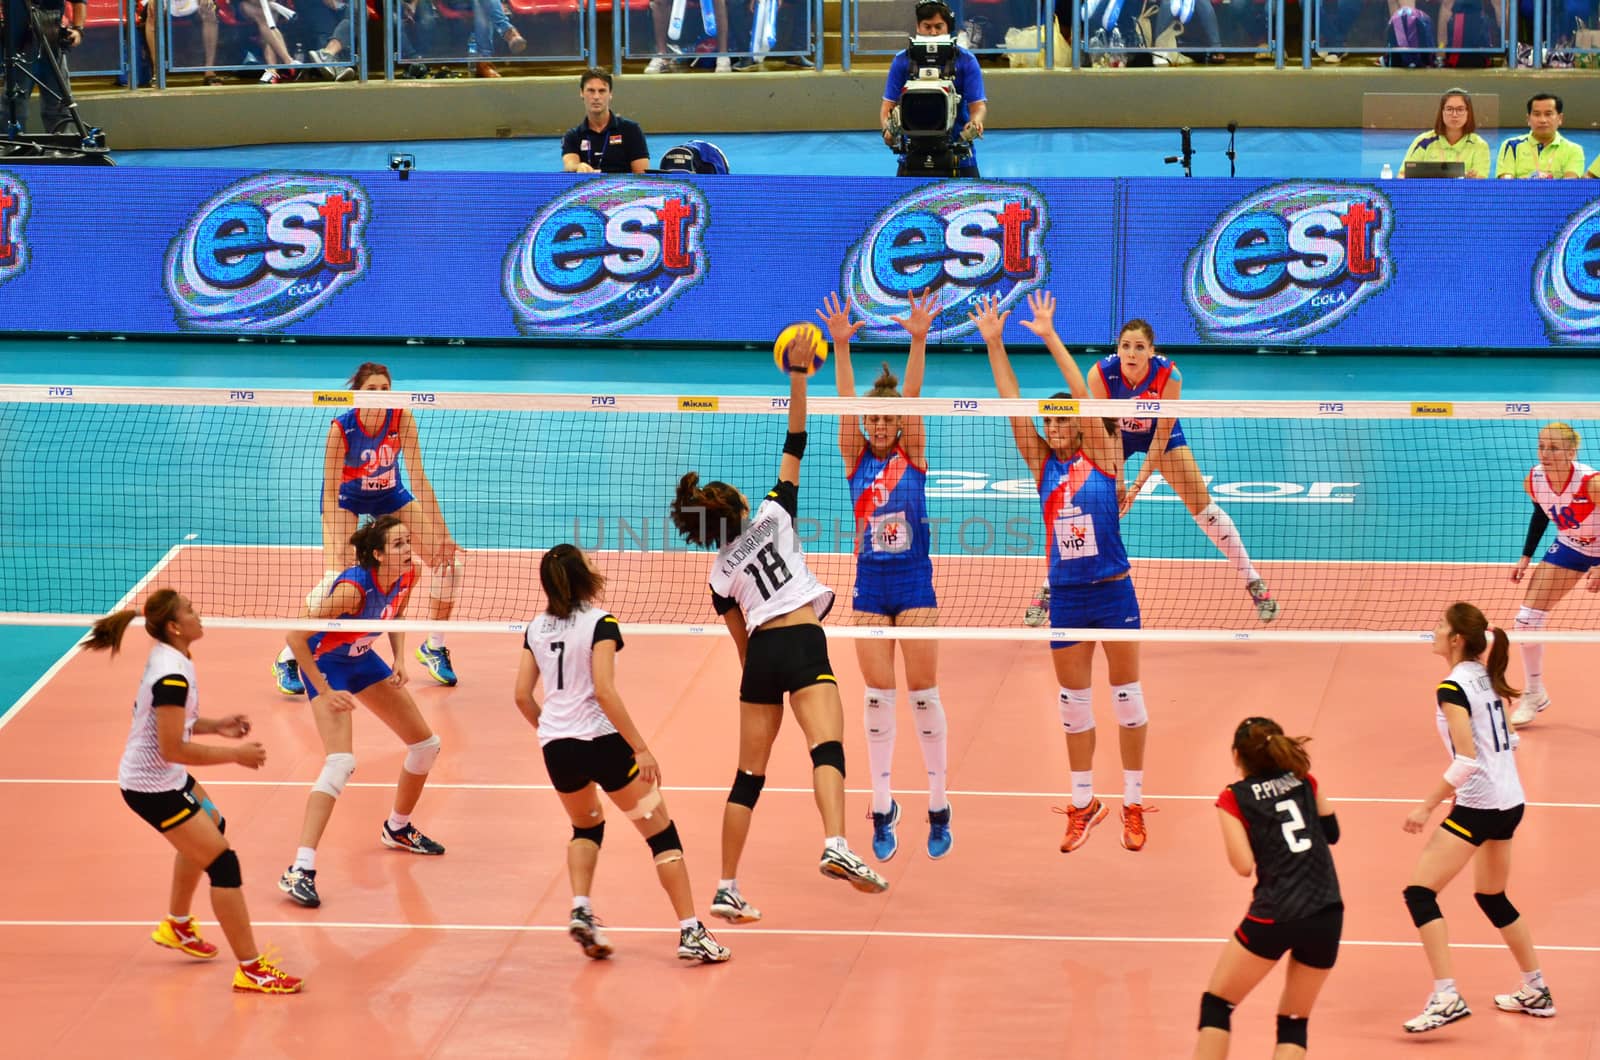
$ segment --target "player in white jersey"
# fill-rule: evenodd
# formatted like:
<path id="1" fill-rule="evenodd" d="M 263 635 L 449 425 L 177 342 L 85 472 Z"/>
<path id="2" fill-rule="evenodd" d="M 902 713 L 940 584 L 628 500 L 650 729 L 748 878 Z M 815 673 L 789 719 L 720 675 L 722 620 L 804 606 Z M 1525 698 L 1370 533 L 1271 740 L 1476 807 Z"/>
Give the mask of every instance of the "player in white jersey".
<path id="1" fill-rule="evenodd" d="M 1513 582 L 1522 582 L 1547 526 L 1553 521 L 1557 526 L 1557 537 L 1533 572 L 1515 623 L 1516 630 L 1540 630 L 1547 624 L 1549 613 L 1582 579 L 1588 592 L 1600 592 L 1600 483 L 1593 468 L 1575 460 L 1581 436 L 1569 425 L 1558 421 L 1541 429 L 1538 439 L 1538 462 L 1525 478 L 1524 487 L 1534 506 L 1522 556 L 1510 575 Z M 1524 641 L 1521 646 L 1526 687 L 1511 720 L 1514 725 L 1526 725 L 1551 704 L 1543 679 L 1543 645 Z"/>
<path id="2" fill-rule="evenodd" d="M 549 550 L 540 561 L 540 577 L 548 602 L 546 610 L 528 622 L 515 689 L 516 706 L 536 729 L 549 776 L 573 824 L 566 860 L 574 896 L 568 932 L 590 958 L 605 959 L 613 952 L 592 910 L 590 896 L 605 826 L 596 786 L 634 823 L 654 854 L 658 878 L 679 916 L 679 959 L 718 964 L 732 955 L 712 937 L 694 913 L 691 884 L 678 831 L 659 792 L 660 768 L 623 703 L 615 683 L 615 657 L 624 644 L 616 618 L 595 605 L 606 581 L 575 545 L 563 543 Z M 545 695 L 542 703 L 535 696 L 542 684 Z"/>
<path id="3" fill-rule="evenodd" d="M 146 631 L 155 641 L 135 698 L 131 728 L 118 771 L 123 800 L 134 812 L 163 835 L 176 851 L 167 915 L 150 937 L 158 944 L 204 960 L 217 957 L 218 947 L 202 938 L 190 910 L 202 871 L 210 878 L 213 911 L 239 963 L 232 981 L 236 991 L 278 994 L 299 992 L 303 980 L 283 973 L 256 945 L 243 893 L 239 860 L 224 836 L 225 822 L 205 791 L 188 772 L 185 766 L 235 763 L 258 770 L 267 756 L 257 740 L 226 747 L 196 743 L 192 736 L 214 734 L 242 740 L 250 731 L 249 719 L 241 714 L 212 719 L 200 716 L 195 669 L 190 649 L 205 633 L 200 618 L 188 599 L 168 587 L 151 594 L 143 609 Z M 136 612 L 124 609 L 97 621 L 85 643 L 86 648 L 116 652 Z"/>
<path id="4" fill-rule="evenodd" d="M 1434 630 L 1433 652 L 1446 659 L 1451 671 L 1437 689 L 1436 725 L 1452 762 L 1426 799 L 1407 817 L 1403 828 L 1409 833 L 1422 833 L 1435 807 L 1453 796 L 1453 808 L 1426 845 L 1403 894 L 1434 976 L 1434 986 L 1423 1012 L 1403 1025 L 1412 1034 L 1434 1030 L 1471 1014 L 1455 983 L 1446 925 L 1437 901 L 1438 892 L 1471 862 L 1474 866 L 1474 899 L 1491 923 L 1498 929 L 1522 972 L 1522 985 L 1513 993 L 1493 997 L 1498 1009 L 1541 1017 L 1555 1016 L 1555 1008 L 1541 972 L 1528 927 L 1505 894 L 1510 869 L 1512 839 L 1524 812 L 1524 797 L 1513 754 L 1518 740 L 1507 720 L 1505 703 L 1518 694 L 1505 679 L 1510 644 L 1504 632 L 1495 627 L 1491 647 L 1487 621 L 1476 606 L 1459 602 L 1447 608 Z"/>
<path id="5" fill-rule="evenodd" d="M 737 869 L 782 719 L 785 693 L 810 749 L 815 794 L 826 836 L 820 867 L 822 874 L 847 881 L 865 893 L 882 892 L 889 885 L 850 850 L 845 837 L 845 798 L 842 706 L 821 623 L 833 603 L 833 591 L 819 582 L 807 566 L 795 525 L 800 467 L 806 441 L 806 375 L 815 352 L 809 328 L 783 351 L 790 382 L 788 429 L 777 482 L 752 517 L 747 497 L 730 484 L 714 481 L 701 485 L 697 472 L 687 472 L 679 482 L 671 512 L 674 525 L 690 543 L 718 550 L 709 576 L 712 599 L 738 649 L 742 665 L 738 768 L 723 815 L 722 876 L 710 911 L 735 923 L 758 920 L 762 914 L 745 900 L 737 887 Z"/>

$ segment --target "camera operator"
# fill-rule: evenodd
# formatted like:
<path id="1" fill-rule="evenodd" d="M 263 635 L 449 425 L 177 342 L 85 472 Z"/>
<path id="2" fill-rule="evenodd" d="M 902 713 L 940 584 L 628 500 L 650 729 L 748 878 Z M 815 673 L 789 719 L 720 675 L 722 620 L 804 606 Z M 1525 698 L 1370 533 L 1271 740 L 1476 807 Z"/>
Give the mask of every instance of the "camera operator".
<path id="1" fill-rule="evenodd" d="M 955 176 L 973 178 L 980 176 L 973 142 L 983 135 L 987 111 L 982 74 L 975 55 L 954 43 L 954 14 L 947 0 L 922 0 L 916 4 L 916 34 L 909 48 L 898 53 L 891 63 L 879 114 L 884 142 L 902 156 L 899 175 Z M 909 109 L 903 106 L 908 97 L 908 81 L 911 95 L 943 85 L 958 98 L 953 117 L 942 129 L 907 123 Z M 913 54 L 949 54 L 941 69 L 922 66 Z"/>
<path id="2" fill-rule="evenodd" d="M 4 93 L 0 106 L 0 134 L 12 129 L 21 131 L 26 127 L 27 105 L 35 83 L 25 72 L 30 70 L 41 86 L 41 115 L 44 132 L 64 130 L 70 123 L 66 87 L 59 82 L 45 51 L 33 37 L 30 0 L 4 0 L 5 10 L 4 56 L 17 62 L 6 62 Z M 43 24 L 59 35 L 48 43 L 56 47 L 64 76 L 67 72 L 66 52 L 81 43 L 87 16 L 87 3 L 77 0 L 65 5 L 62 0 L 37 0 L 37 8 Z M 68 5 L 71 9 L 70 24 L 64 17 Z"/>

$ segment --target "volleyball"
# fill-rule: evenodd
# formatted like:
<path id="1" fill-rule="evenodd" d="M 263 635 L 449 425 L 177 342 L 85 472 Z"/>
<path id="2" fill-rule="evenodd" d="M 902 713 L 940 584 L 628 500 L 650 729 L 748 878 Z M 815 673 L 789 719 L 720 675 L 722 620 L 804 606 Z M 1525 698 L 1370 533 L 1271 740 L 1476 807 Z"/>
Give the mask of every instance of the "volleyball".
<path id="1" fill-rule="evenodd" d="M 812 361 L 805 374 L 812 375 L 825 363 L 829 353 L 828 343 L 821 330 L 816 324 L 805 322 L 790 324 L 779 335 L 774 346 L 774 360 L 780 371 L 787 372 L 784 353 L 789 344 L 808 333 L 815 351 Z"/>

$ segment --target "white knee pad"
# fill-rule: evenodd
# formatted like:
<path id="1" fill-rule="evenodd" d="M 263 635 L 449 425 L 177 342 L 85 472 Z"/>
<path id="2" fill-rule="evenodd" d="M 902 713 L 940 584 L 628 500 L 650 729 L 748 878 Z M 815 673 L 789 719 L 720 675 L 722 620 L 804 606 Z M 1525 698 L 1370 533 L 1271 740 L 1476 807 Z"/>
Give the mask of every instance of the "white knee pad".
<path id="1" fill-rule="evenodd" d="M 403 767 L 406 772 L 415 775 L 424 776 L 429 773 L 439 753 L 441 741 L 436 733 L 425 740 L 408 745 Z"/>
<path id="2" fill-rule="evenodd" d="M 1063 730 L 1069 734 L 1077 734 L 1091 731 L 1096 727 L 1092 709 L 1091 689 L 1068 689 L 1063 687 L 1059 689 L 1058 705 Z"/>
<path id="3" fill-rule="evenodd" d="M 1119 724 L 1125 728 L 1136 728 L 1147 724 L 1148 718 L 1142 688 L 1138 681 L 1122 685 L 1114 685 L 1112 689 L 1114 711 Z"/>
<path id="4" fill-rule="evenodd" d="M 923 690 L 912 690 L 910 694 L 919 736 L 924 739 L 943 739 L 947 734 L 947 720 L 938 689 L 931 688 Z"/>
<path id="5" fill-rule="evenodd" d="M 326 757 L 324 766 L 312 791 L 325 793 L 336 800 L 356 769 L 356 757 L 349 753 L 333 753 Z"/>
<path id="6" fill-rule="evenodd" d="M 431 569 L 432 574 L 429 585 L 429 594 L 431 599 L 441 602 L 454 602 L 464 569 L 464 561 L 459 551 L 450 562 L 441 564 Z"/>
<path id="7" fill-rule="evenodd" d="M 1548 619 L 1548 611 L 1535 609 L 1527 606 L 1521 606 L 1515 620 L 1514 628 L 1521 630 L 1525 629 L 1534 630 L 1544 628 Z"/>
<path id="8" fill-rule="evenodd" d="M 864 697 L 864 724 L 868 742 L 893 742 L 896 731 L 896 689 L 885 689 L 867 688 Z"/>
<path id="9" fill-rule="evenodd" d="M 308 611 L 313 610 L 329 595 L 342 572 L 338 570 L 327 570 L 320 581 L 307 595 L 304 602 Z"/>

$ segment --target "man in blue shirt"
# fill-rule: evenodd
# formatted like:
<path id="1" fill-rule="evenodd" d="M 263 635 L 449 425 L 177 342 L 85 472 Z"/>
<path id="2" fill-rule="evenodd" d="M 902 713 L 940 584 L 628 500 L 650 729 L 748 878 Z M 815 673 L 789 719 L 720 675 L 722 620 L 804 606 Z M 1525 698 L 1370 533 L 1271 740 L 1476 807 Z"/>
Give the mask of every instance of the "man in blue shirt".
<path id="1" fill-rule="evenodd" d="M 981 70 L 975 56 L 957 45 L 952 69 L 948 75 L 960 99 L 954 124 L 949 133 L 949 144 L 976 140 L 983 135 L 987 110 Z M 894 148 L 900 148 L 890 127 L 891 112 L 899 104 L 906 85 L 914 74 L 908 52 L 903 50 L 892 59 L 880 111 L 880 123 L 885 143 Z M 946 0 L 921 0 L 916 6 L 916 35 L 920 37 L 950 36 L 953 32 L 954 14 Z M 979 175 L 975 146 L 971 154 L 963 159 L 956 176 L 974 178 Z"/>

